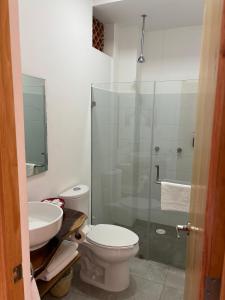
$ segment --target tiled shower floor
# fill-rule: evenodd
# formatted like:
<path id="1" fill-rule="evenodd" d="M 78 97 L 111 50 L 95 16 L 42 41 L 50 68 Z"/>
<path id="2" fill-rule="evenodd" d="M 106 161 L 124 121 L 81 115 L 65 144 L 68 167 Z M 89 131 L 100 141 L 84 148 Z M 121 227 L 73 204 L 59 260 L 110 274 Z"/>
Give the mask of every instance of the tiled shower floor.
<path id="1" fill-rule="evenodd" d="M 182 300 L 183 297 L 185 274 L 182 270 L 159 263 L 137 258 L 130 259 L 130 271 L 131 275 L 130 282 L 130 286 L 125 291 L 118 293 L 107 292 L 92 286 L 81 281 L 79 277 L 79 263 L 74 268 L 74 276 L 71 289 L 68 295 L 62 298 L 64 300 L 92 300 L 96 299 L 105 300 Z M 43 300 L 53 300 L 57 299 L 48 294 Z"/>
<path id="2" fill-rule="evenodd" d="M 184 235 L 178 240 L 175 227 L 161 224 L 157 223 L 141 221 L 142 220 L 136 220 L 135 224 L 130 229 L 137 233 L 139 237 L 139 244 L 140 248 L 139 253 L 139 257 L 142 258 L 155 261 L 178 268 L 185 269 L 186 253 L 186 236 Z M 156 229 L 164 229 L 167 234 L 161 235 L 156 233 Z"/>

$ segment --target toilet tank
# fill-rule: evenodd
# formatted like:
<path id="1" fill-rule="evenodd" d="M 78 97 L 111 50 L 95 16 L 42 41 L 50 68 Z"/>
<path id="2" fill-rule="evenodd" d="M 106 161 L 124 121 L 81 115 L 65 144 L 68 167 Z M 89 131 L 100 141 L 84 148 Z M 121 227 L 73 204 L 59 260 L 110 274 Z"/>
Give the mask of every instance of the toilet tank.
<path id="1" fill-rule="evenodd" d="M 88 216 L 89 210 L 89 187 L 85 185 L 79 184 L 73 187 L 66 190 L 59 195 L 60 198 L 64 199 L 65 203 L 65 207 L 68 208 L 75 210 L 80 211 L 84 213 Z"/>

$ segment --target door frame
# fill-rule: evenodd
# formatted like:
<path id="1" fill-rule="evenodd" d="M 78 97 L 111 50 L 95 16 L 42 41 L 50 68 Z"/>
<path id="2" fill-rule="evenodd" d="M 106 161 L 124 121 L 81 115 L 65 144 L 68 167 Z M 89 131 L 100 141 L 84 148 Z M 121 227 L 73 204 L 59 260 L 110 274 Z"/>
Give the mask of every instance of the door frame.
<path id="1" fill-rule="evenodd" d="M 220 45 L 217 69 L 217 80 L 214 109 L 214 117 L 211 142 L 211 151 L 209 171 L 208 188 L 206 207 L 204 243 L 203 247 L 203 265 L 202 284 L 206 291 L 207 285 L 207 278 L 211 280 L 217 280 L 218 285 L 222 282 L 225 248 L 225 1 L 223 0 L 222 2 L 220 38 Z"/>
<path id="2" fill-rule="evenodd" d="M 185 292 L 185 300 L 196 300 L 200 299 L 217 300 L 220 296 L 225 246 L 225 133 L 225 0 L 205 0 L 205 6 L 203 28 L 203 35 L 199 83 L 196 140 L 194 152 L 194 156 L 192 186 L 191 203 L 189 221 L 191 225 L 187 251 L 188 255 Z"/>
<path id="3" fill-rule="evenodd" d="M 20 300 L 24 299 L 31 300 L 30 285 L 29 235 L 28 226 L 27 191 L 25 160 L 24 133 L 23 106 L 20 56 L 19 33 L 19 25 L 18 4 L 18 0 L 1 0 L 0 3 L 0 146 L 0 239 L 0 267 L 1 271 L 0 288 L 0 299 L 16 299 Z M 14 267 L 22 265 L 23 278 L 14 283 Z"/>

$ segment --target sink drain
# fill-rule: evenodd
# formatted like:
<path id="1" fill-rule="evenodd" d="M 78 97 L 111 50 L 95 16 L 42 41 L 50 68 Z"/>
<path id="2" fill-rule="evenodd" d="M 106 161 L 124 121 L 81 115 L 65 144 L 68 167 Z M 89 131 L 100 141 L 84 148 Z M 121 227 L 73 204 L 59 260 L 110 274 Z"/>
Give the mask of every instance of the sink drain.
<path id="1" fill-rule="evenodd" d="M 159 229 L 156 229 L 156 233 L 160 235 L 165 235 L 166 234 L 166 230 L 161 228 L 157 228 Z"/>

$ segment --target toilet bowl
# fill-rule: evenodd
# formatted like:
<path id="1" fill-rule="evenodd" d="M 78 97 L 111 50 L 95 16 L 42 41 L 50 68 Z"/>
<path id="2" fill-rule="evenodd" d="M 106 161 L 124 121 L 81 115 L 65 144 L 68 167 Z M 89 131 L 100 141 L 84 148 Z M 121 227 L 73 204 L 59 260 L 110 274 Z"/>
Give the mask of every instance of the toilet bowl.
<path id="1" fill-rule="evenodd" d="M 139 247 L 138 243 L 139 239 L 135 233 L 125 228 L 118 226 L 106 224 L 98 224 L 100 225 L 91 226 L 89 232 L 87 233 L 86 240 L 80 245 L 79 249 L 81 253 L 81 270 L 80 275 L 82 280 L 88 283 L 108 291 L 120 292 L 129 286 L 129 259 L 137 254 Z"/>
<path id="2" fill-rule="evenodd" d="M 78 250 L 81 255 L 81 267 L 80 276 L 83 281 L 108 291 L 118 292 L 127 288 L 129 284 L 129 258 L 130 258 L 136 255 L 139 249 L 139 236 L 132 231 L 120 226 L 105 224 L 99 224 L 97 225 L 86 225 L 88 228 L 84 241 L 79 246 Z M 78 185 L 60 194 L 60 198 L 65 199 L 65 207 L 68 208 L 84 212 L 88 215 L 88 211 L 89 199 L 88 194 L 89 190 L 87 186 L 83 185 Z"/>

